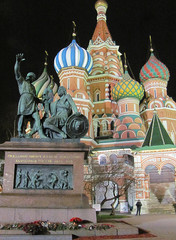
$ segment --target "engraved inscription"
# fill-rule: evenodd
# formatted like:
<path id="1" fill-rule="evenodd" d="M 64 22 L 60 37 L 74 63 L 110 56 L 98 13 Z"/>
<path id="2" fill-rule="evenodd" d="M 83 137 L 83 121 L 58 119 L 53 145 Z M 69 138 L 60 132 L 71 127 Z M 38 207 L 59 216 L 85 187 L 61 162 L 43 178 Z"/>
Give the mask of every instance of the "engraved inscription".
<path id="1" fill-rule="evenodd" d="M 16 163 L 39 163 L 37 164 L 43 163 L 47 164 L 48 163 L 54 163 L 52 164 L 58 163 L 58 161 L 70 162 L 70 163 L 75 160 L 80 159 L 80 156 L 72 154 L 73 153 L 68 154 L 68 152 L 66 157 L 65 155 L 60 153 L 50 154 L 32 154 L 28 153 L 24 154 L 16 153 L 10 153 L 8 154 L 7 155 L 8 159 L 15 159 Z"/>

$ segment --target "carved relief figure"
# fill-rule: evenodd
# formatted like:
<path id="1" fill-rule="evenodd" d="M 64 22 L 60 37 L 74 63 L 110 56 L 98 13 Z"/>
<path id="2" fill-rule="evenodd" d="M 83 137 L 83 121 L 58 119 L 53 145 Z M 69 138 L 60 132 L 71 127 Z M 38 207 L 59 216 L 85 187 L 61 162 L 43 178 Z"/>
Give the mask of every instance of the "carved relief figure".
<path id="1" fill-rule="evenodd" d="M 43 175 L 39 169 L 36 173 L 35 171 L 31 178 L 31 183 L 30 187 L 35 189 L 41 187 L 39 188 L 43 188 L 42 181 L 43 183 L 43 176 L 42 178 Z"/>
<path id="2" fill-rule="evenodd" d="M 15 185 L 17 189 L 19 187 L 22 181 L 22 170 L 20 169 L 18 169 L 16 175 L 16 185 Z"/>
<path id="3" fill-rule="evenodd" d="M 50 189 L 54 189 L 56 185 L 58 182 L 58 176 L 53 172 L 51 172 L 48 177 L 49 179 L 48 180 L 48 184 L 47 185 Z"/>
<path id="4" fill-rule="evenodd" d="M 70 189 L 69 181 L 68 177 L 69 173 L 67 170 L 61 170 L 60 173 L 60 178 L 59 183 L 60 189 L 67 190 L 65 189 Z"/>

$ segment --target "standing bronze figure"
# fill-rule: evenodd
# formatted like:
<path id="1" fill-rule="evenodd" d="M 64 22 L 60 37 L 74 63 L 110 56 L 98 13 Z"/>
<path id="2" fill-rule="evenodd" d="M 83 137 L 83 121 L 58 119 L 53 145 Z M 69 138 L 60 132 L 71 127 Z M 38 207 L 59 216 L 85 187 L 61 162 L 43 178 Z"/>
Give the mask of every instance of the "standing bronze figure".
<path id="1" fill-rule="evenodd" d="M 43 133 L 42 127 L 39 116 L 37 104 L 38 102 L 38 98 L 36 97 L 36 93 L 35 88 L 32 84 L 36 77 L 34 73 L 33 72 L 29 72 L 25 78 L 21 75 L 20 68 L 20 66 L 21 62 L 25 60 L 23 56 L 25 55 L 23 54 L 17 54 L 16 57 L 16 62 L 14 67 L 15 77 L 17 81 L 18 86 L 20 95 L 20 99 L 18 105 L 18 113 L 19 117 L 18 124 L 18 136 L 21 137 L 31 137 L 34 133 L 38 131 L 40 138 L 46 138 L 46 137 Z M 26 116 L 31 116 L 34 120 L 34 125 L 31 132 L 27 135 L 24 134 L 22 128 L 23 130 L 24 118 Z"/>

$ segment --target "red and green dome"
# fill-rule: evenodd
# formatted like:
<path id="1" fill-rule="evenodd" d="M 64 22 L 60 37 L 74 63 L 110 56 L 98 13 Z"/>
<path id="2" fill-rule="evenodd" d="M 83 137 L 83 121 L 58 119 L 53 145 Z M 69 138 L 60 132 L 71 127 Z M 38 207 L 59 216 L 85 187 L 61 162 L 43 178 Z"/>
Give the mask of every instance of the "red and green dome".
<path id="1" fill-rule="evenodd" d="M 159 78 L 163 80 L 168 81 L 170 76 L 169 70 L 168 69 L 162 62 L 157 59 L 153 53 L 151 53 L 151 55 L 149 59 L 145 65 L 142 68 L 140 72 L 140 78 L 141 82 L 144 82 L 149 79 L 154 78 Z"/>
<path id="2" fill-rule="evenodd" d="M 112 90 L 112 95 L 114 100 L 117 101 L 120 99 L 130 97 L 134 97 L 140 100 L 142 99 L 144 95 L 144 91 L 143 86 L 136 81 L 131 78 L 127 70 L 126 70 L 121 81 L 116 84 Z"/>

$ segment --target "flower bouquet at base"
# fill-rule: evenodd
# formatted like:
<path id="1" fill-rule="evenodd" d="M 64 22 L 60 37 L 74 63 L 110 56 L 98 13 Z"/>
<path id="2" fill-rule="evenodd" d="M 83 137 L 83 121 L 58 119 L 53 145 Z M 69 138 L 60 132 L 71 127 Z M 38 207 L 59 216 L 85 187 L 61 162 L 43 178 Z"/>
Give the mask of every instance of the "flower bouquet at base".
<path id="1" fill-rule="evenodd" d="M 34 235 L 41 235 L 50 234 L 47 227 L 45 225 L 44 227 L 41 221 L 33 221 L 35 222 L 27 223 L 24 225 L 23 230 L 27 233 Z"/>

